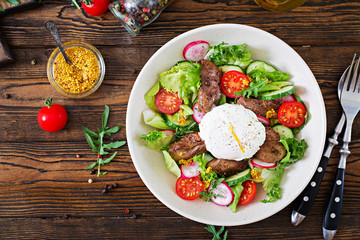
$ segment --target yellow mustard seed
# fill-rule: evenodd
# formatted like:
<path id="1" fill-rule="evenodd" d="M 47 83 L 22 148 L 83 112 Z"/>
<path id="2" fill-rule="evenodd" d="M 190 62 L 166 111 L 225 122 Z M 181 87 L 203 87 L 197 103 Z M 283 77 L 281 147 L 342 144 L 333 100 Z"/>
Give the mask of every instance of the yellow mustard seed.
<path id="1" fill-rule="evenodd" d="M 71 93 L 79 93 L 84 92 L 93 88 L 99 75 L 99 64 L 95 55 L 92 51 L 82 47 L 72 47 L 65 49 L 65 51 L 68 57 L 73 64 L 73 65 L 67 64 L 62 54 L 59 54 L 56 58 L 54 64 L 54 76 L 55 80 L 60 87 L 64 90 Z"/>

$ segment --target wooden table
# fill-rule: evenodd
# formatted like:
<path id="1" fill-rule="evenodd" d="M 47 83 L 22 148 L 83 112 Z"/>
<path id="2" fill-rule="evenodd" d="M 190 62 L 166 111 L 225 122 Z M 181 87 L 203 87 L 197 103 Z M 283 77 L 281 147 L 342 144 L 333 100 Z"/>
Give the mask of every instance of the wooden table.
<path id="1" fill-rule="evenodd" d="M 339 77 L 350 62 L 354 52 L 360 53 L 360 2 L 347 0 L 313 0 L 290 12 L 280 13 L 269 12 L 259 7 L 252 1 L 203 1 L 177 0 L 165 10 L 155 22 L 141 30 L 140 36 L 131 37 L 109 11 L 101 19 L 84 16 L 81 11 L 61 1 L 49 0 L 37 9 L 2 17 L 0 30 L 7 40 L 16 62 L 0 69 L 0 239 L 211 239 L 211 234 L 204 230 L 205 225 L 184 218 L 160 203 L 145 186 L 137 174 L 126 146 L 120 148 L 118 158 L 103 168 L 110 172 L 98 178 L 83 169 L 95 160 L 96 156 L 86 143 L 81 127 L 86 126 L 94 130 L 101 125 L 101 114 L 106 103 L 111 109 L 109 127 L 119 124 L 125 127 L 126 108 L 130 92 L 140 70 L 153 53 L 168 41 L 186 31 L 205 25 L 219 23 L 240 23 L 260 28 L 273 34 L 287 42 L 302 56 L 313 72 L 319 84 L 325 101 L 327 114 L 327 132 L 330 137 L 341 113 L 336 90 Z M 107 67 L 105 80 L 97 92 L 84 100 L 73 100 L 59 95 L 49 83 L 46 74 L 46 66 L 49 55 L 55 48 L 54 41 L 44 28 L 45 20 L 56 20 L 63 42 L 79 40 L 94 44 L 103 54 Z M 290 225 L 291 204 L 273 216 L 254 224 L 225 228 L 230 231 L 227 239 L 322 239 L 321 224 L 339 157 L 338 146 L 333 152 L 317 198 L 308 217 L 299 227 Z M 352 139 L 346 172 L 345 194 L 340 225 L 335 239 L 360 239 L 360 162 L 360 122 L 358 117 L 354 123 Z M 37 114 L 47 96 L 53 96 L 56 103 L 64 105 L 68 111 L 69 119 L 65 129 L 57 133 L 46 133 L 37 124 Z M 120 187 L 107 194 L 100 193 L 104 185 L 118 183 Z M 118 140 L 126 140 L 125 128 L 113 137 Z M 88 178 L 94 178 L 94 183 L 88 184 Z M 31 65 L 33 59 L 38 63 Z"/>

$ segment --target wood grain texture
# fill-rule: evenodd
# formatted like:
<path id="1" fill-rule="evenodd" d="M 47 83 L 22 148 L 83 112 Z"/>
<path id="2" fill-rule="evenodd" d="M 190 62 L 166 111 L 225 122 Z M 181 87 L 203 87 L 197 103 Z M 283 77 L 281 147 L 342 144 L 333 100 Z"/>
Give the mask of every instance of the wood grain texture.
<path id="1" fill-rule="evenodd" d="M 94 130 L 101 125 L 101 115 L 105 104 L 110 106 L 109 126 L 122 125 L 121 131 L 111 137 L 116 140 L 126 140 L 125 123 L 128 99 L 137 76 L 148 59 L 165 43 L 184 32 L 204 25 L 220 23 L 241 23 L 260 28 L 273 34 L 290 44 L 309 66 L 317 80 L 325 102 L 327 118 L 327 134 L 329 138 L 341 114 L 341 108 L 337 99 L 337 83 L 343 71 L 350 63 L 352 54 L 360 50 L 360 2 L 347 0 L 318 0 L 308 1 L 301 7 L 287 13 L 272 13 L 260 8 L 252 1 L 177 0 L 168 7 L 155 22 L 141 30 L 139 37 L 131 37 L 110 12 L 106 13 L 103 20 L 88 16 L 63 1 L 49 0 L 38 8 L 0 18 L 0 30 L 6 38 L 16 62 L 0 69 L 0 239 L 211 239 L 212 235 L 204 229 L 205 225 L 187 219 L 172 211 L 155 198 L 141 180 L 131 160 L 127 145 L 120 148 L 117 158 L 102 168 L 109 173 L 99 178 L 84 169 L 97 158 L 86 142 L 81 127 L 86 126 Z M 96 46 L 104 57 L 107 69 L 103 84 L 94 94 L 82 100 L 74 100 L 63 97 L 52 88 L 47 79 L 46 69 L 48 57 L 55 48 L 53 40 L 43 27 L 46 20 L 56 21 L 63 42 L 78 40 L 88 42 Z M 290 225 L 291 204 L 275 215 L 257 223 L 241 226 L 225 228 L 229 231 L 228 239 L 322 239 L 321 224 L 339 157 L 339 145 L 333 151 L 318 195 L 306 220 L 298 228 Z M 339 227 L 335 239 L 360 239 L 360 122 L 357 117 L 354 123 L 352 141 L 350 148 L 352 154 L 348 157 L 346 173 L 342 214 Z M 52 95 L 56 102 L 65 106 L 69 115 L 68 123 L 63 130 L 54 134 L 43 132 L 38 125 L 36 118 L 45 98 Z M 106 194 L 100 193 L 105 185 L 118 183 L 119 187 Z M 87 182 L 89 178 L 95 180 L 91 185 Z M 30 64 L 35 58 L 37 65 Z M 126 214 L 124 209 L 129 209 L 130 213 Z"/>

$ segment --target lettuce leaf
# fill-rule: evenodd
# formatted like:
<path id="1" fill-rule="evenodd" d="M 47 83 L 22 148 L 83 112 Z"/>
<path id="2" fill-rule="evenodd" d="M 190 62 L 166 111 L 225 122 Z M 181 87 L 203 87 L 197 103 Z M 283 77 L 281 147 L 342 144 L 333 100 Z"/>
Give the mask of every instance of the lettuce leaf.
<path id="1" fill-rule="evenodd" d="M 160 85 L 159 81 L 144 95 L 144 99 L 149 108 L 156 110 L 157 110 L 157 108 L 155 104 L 155 97 L 158 92 L 160 89 Z"/>
<path id="2" fill-rule="evenodd" d="M 172 173 L 178 178 L 181 176 L 181 171 L 175 160 L 171 157 L 168 151 L 163 150 L 162 152 L 164 157 L 164 161 L 166 166 L 168 170 Z"/>
<path id="3" fill-rule="evenodd" d="M 173 136 L 169 135 L 166 135 L 164 132 L 155 130 L 151 130 L 146 134 L 144 134 L 139 138 L 147 142 L 146 146 L 147 146 L 157 151 L 163 150 L 164 149 L 168 149 L 169 147 L 168 145 L 171 143 Z"/>
<path id="4" fill-rule="evenodd" d="M 220 45 L 210 47 L 209 50 L 213 49 L 213 53 L 209 55 L 209 60 L 213 62 L 217 65 L 231 64 L 238 65 L 243 68 L 245 68 L 249 65 L 252 60 L 251 59 L 251 51 L 247 49 L 246 44 L 238 45 L 232 45 L 224 46 L 228 44 L 224 42 L 223 42 L 219 44 Z"/>
<path id="5" fill-rule="evenodd" d="M 192 97 L 194 93 L 197 93 L 199 88 L 201 84 L 200 79 L 201 81 L 201 65 L 198 63 L 191 63 L 193 67 L 187 66 L 182 66 L 176 65 L 169 70 L 161 73 L 160 76 L 159 81 L 162 87 L 171 92 L 177 92 L 179 97 L 184 100 L 184 104 L 189 104 Z"/>
<path id="6" fill-rule="evenodd" d="M 288 138 L 286 139 L 281 139 L 280 141 L 284 146 L 287 151 L 287 155 L 281 160 L 275 168 L 271 169 L 263 169 L 261 176 L 264 180 L 263 187 L 267 193 L 266 195 L 270 198 L 260 201 L 264 203 L 271 202 L 281 198 L 281 194 L 280 181 L 284 171 L 286 167 L 294 163 L 300 159 L 304 157 L 305 150 L 308 146 L 305 140 L 301 140 L 294 138 Z"/>
<path id="7" fill-rule="evenodd" d="M 232 190 L 234 195 L 234 199 L 232 203 L 229 206 L 229 208 L 233 211 L 231 212 L 236 213 L 237 209 L 237 206 L 242 192 L 244 188 L 242 185 L 242 181 L 241 183 L 239 183 L 234 186 L 230 187 Z"/>
<path id="8" fill-rule="evenodd" d="M 201 178 L 204 181 L 209 181 L 209 183 L 210 183 L 219 179 L 217 175 L 214 171 L 209 172 L 211 173 L 206 173 L 206 165 L 209 160 L 208 158 L 207 160 L 206 154 L 201 154 L 193 157 L 193 161 L 197 161 L 199 163 Z"/>
<path id="9" fill-rule="evenodd" d="M 173 128 L 167 125 L 166 122 L 162 116 L 157 112 L 151 109 L 148 109 L 143 111 L 143 118 L 145 123 L 149 125 L 158 129 L 164 130 L 167 129 L 173 130 Z"/>

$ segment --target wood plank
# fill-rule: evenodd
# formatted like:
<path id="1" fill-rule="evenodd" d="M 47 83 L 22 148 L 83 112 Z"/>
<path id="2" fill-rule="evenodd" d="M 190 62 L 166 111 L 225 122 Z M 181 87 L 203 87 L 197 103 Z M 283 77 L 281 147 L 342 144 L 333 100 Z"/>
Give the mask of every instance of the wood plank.
<path id="1" fill-rule="evenodd" d="M 45 3 L 32 17 L 32 21 L 27 21 L 28 13 L 19 13 L 2 19 L 2 29 L 12 48 L 16 47 L 33 46 L 39 47 L 53 45 L 53 40 L 43 27 L 45 20 L 56 20 L 63 41 L 78 40 L 95 43 L 102 45 L 133 45 L 146 46 L 150 45 L 161 46 L 174 37 L 186 31 L 209 24 L 226 23 L 241 23 L 260 28 L 279 37 L 291 45 L 354 44 L 359 44 L 360 34 L 358 27 L 360 20 L 358 12 L 360 1 L 324 1 L 320 0 L 308 1 L 302 6 L 290 12 L 278 13 L 269 12 L 259 7 L 252 1 L 239 1 L 227 2 L 211 1 L 201 2 L 189 0 L 175 1 L 164 11 L 156 21 L 141 30 L 141 34 L 136 37 L 131 37 L 109 11 L 104 15 L 102 20 L 85 16 L 76 8 L 62 2 L 52 0 Z"/>
<path id="2" fill-rule="evenodd" d="M 204 229 L 205 225 L 180 217 L 170 217 L 155 218 L 152 216 L 140 216 L 134 219 L 123 214 L 118 214 L 121 216 L 110 218 L 57 218 L 53 219 L 27 218 L 18 218 L 0 219 L 0 239 L 36 239 L 40 238 L 53 239 L 149 239 L 155 240 L 170 239 L 187 239 L 196 240 L 211 239 L 212 235 Z M 290 223 L 289 219 L 291 208 L 287 208 L 275 217 L 270 218 L 257 223 L 243 226 L 226 227 L 225 230 L 228 230 L 228 239 L 256 239 L 260 240 L 275 239 L 305 240 L 312 239 L 322 239 L 321 224 L 322 220 L 322 216 L 318 215 L 310 215 L 299 227 L 293 227 Z M 359 218 L 354 218 L 353 215 L 342 215 L 342 222 L 346 222 L 350 224 L 340 224 L 339 228 L 336 234 L 336 239 L 349 240 L 358 239 L 360 236 L 360 231 L 357 227 L 359 224 Z"/>

